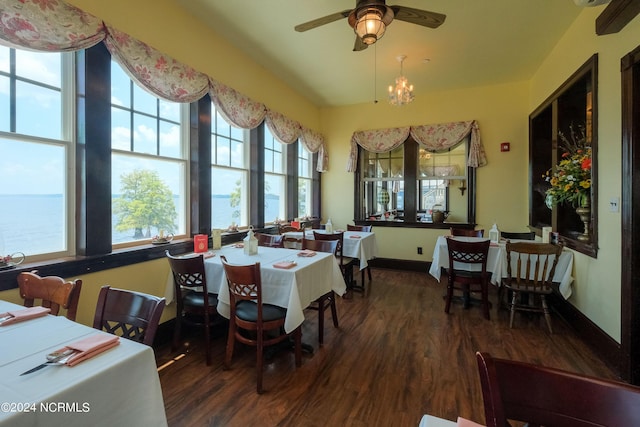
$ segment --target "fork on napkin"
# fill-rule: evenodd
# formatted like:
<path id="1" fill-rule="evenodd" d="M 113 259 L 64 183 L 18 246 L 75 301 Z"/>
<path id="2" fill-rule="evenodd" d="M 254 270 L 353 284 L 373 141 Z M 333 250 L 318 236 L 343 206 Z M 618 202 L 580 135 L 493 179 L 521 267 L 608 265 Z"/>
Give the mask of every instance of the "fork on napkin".
<path id="1" fill-rule="evenodd" d="M 23 321 L 47 315 L 52 309 L 44 307 L 37 306 L 23 309 L 9 311 L 5 313 L 0 314 L 0 326 L 4 326 Z"/>
<path id="2" fill-rule="evenodd" d="M 73 350 L 77 352 L 65 362 L 67 366 L 74 366 L 103 352 L 119 344 L 119 337 L 115 335 L 101 334 L 97 334 L 85 338 L 70 344 L 56 351 L 62 353 L 68 350 Z"/>

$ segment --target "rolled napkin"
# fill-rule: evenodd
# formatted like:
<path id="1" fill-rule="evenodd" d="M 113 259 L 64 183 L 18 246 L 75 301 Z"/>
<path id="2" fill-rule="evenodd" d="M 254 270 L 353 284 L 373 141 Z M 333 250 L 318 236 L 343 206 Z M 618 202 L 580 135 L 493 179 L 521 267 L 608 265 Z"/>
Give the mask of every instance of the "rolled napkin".
<path id="1" fill-rule="evenodd" d="M 485 427 L 482 425 L 458 416 L 457 421 L 457 426 L 460 427 Z"/>
<path id="2" fill-rule="evenodd" d="M 273 267 L 278 268 L 285 269 L 289 269 L 294 267 L 298 264 L 296 262 L 292 261 L 281 261 L 274 264 L 273 263 Z"/>
<path id="3" fill-rule="evenodd" d="M 65 347 L 58 350 L 57 352 L 63 352 L 70 349 L 78 352 L 68 359 L 65 365 L 74 366 L 103 352 L 119 344 L 119 337 L 115 335 L 101 334 L 96 334 L 70 344 Z"/>
<path id="4" fill-rule="evenodd" d="M 311 250 L 305 249 L 303 250 L 301 250 L 298 254 L 298 256 L 305 257 L 311 257 L 316 255 L 316 252 Z"/>
<path id="5" fill-rule="evenodd" d="M 5 313 L 0 314 L 0 319 L 11 316 L 11 317 L 1 322 L 0 321 L 0 326 L 4 326 L 23 321 L 47 315 L 52 309 L 44 307 L 37 306 L 23 309 L 9 311 Z"/>
<path id="6" fill-rule="evenodd" d="M 361 236 L 357 235 L 352 235 L 348 237 L 350 238 L 357 239 L 361 238 Z"/>

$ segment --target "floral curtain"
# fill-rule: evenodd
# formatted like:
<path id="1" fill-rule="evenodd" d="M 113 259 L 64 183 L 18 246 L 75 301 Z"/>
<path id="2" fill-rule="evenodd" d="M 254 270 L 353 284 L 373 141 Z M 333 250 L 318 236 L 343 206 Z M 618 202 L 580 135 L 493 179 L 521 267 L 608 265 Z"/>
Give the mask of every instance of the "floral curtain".
<path id="1" fill-rule="evenodd" d="M 467 135 L 471 134 L 471 142 L 467 165 L 471 167 L 485 166 L 487 162 L 484 149 L 480 141 L 479 128 L 476 121 L 453 122 L 433 125 L 426 125 L 355 132 L 352 137 L 350 154 L 347 166 L 347 172 L 355 172 L 357 163 L 357 144 L 369 151 L 379 153 L 389 151 L 403 143 L 409 135 L 421 146 L 432 152 L 444 151 L 460 143 Z"/>
<path id="2" fill-rule="evenodd" d="M 156 96 L 174 102 L 188 103 L 196 101 L 209 92 L 214 103 L 225 119 L 234 126 L 246 129 L 254 129 L 264 120 L 268 110 L 264 104 L 255 101 L 156 50 L 149 46 L 107 25 L 99 19 L 61 0 L 0 0 L 0 44 L 15 48 L 54 52 L 85 49 L 104 41 L 112 56 L 122 67 L 131 79 Z M 277 113 L 273 112 L 267 124 L 278 139 L 286 143 L 294 135 L 298 138 L 305 133 L 300 124 Z M 320 151 L 317 171 L 325 171 L 328 158 L 322 135 L 307 132 L 305 147 L 313 146 L 316 152 Z"/>
<path id="3" fill-rule="evenodd" d="M 266 119 L 266 124 L 273 135 L 277 140 L 284 144 L 290 144 L 297 141 L 301 131 L 301 125 L 297 122 L 288 118 L 281 114 L 268 109 Z"/>
<path id="4" fill-rule="evenodd" d="M 347 171 L 352 172 L 356 170 L 357 160 L 357 144 L 371 152 L 378 153 L 388 152 L 403 144 L 409 135 L 410 127 L 403 127 L 401 128 L 392 128 L 376 130 L 371 130 L 355 132 L 352 136 L 351 141 L 350 155 L 348 160 Z"/>
<path id="5" fill-rule="evenodd" d="M 184 103 L 195 102 L 206 94 L 209 88 L 209 80 L 206 75 L 180 63 L 143 43 L 131 37 L 127 34 L 108 26 L 108 34 L 105 43 L 112 56 L 121 66 L 129 77 L 155 96 L 175 102 Z"/>
<path id="6" fill-rule="evenodd" d="M 256 102 L 229 87 L 210 79 L 210 96 L 223 118 L 234 126 L 245 129 L 252 129 L 260 125 L 266 116 L 267 110 L 264 104 Z"/>
<path id="7" fill-rule="evenodd" d="M 327 170 L 328 162 L 328 157 L 324 145 L 324 138 L 320 133 L 303 127 L 301 131 L 300 140 L 303 146 L 311 153 L 318 153 L 318 162 L 316 168 L 317 172 L 324 172 Z"/>
<path id="8" fill-rule="evenodd" d="M 0 4 L 0 41 L 9 47 L 42 51 L 73 51 L 88 48 L 101 42 L 106 37 L 106 30 L 103 22 L 97 18 L 63 2 L 29 0 L 15 1 L 2 0 Z"/>

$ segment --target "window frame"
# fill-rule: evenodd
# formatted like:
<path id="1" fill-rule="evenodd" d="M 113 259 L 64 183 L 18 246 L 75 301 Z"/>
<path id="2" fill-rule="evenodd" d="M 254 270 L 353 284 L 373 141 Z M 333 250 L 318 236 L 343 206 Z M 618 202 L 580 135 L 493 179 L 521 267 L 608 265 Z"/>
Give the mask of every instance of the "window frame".
<path id="1" fill-rule="evenodd" d="M 418 221 L 418 217 L 420 213 L 418 209 L 418 183 L 420 179 L 418 158 L 419 154 L 419 145 L 409 136 L 403 144 L 404 150 L 404 163 L 403 167 L 404 187 L 404 212 L 400 219 L 396 218 L 392 221 L 382 220 L 373 220 L 365 218 L 363 201 L 364 197 L 364 181 L 361 174 L 363 154 L 364 149 L 358 145 L 358 163 L 354 175 L 354 222 L 359 225 L 371 225 L 380 226 L 447 229 L 453 226 L 461 228 L 474 228 L 476 224 L 476 169 L 468 166 L 465 171 L 467 196 L 466 221 L 438 223 Z M 467 156 L 470 148 L 470 137 L 465 141 Z M 385 180 L 392 182 L 395 178 Z M 406 218 L 416 218 L 410 221 Z"/>

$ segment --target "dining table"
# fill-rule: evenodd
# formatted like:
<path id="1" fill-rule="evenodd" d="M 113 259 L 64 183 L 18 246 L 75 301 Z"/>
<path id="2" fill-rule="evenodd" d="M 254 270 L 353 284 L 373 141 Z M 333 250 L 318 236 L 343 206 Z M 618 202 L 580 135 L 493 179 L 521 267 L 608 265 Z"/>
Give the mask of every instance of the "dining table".
<path id="1" fill-rule="evenodd" d="M 449 260 L 447 244 L 447 238 L 470 242 L 485 241 L 490 239 L 479 237 L 455 236 L 455 237 L 443 235 L 438 237 L 434 248 L 431 265 L 429 269 L 429 273 L 438 280 L 440 280 L 442 269 L 449 269 Z M 507 278 L 507 265 L 506 240 L 501 240 L 490 244 L 487 260 L 487 271 L 491 273 L 490 282 L 495 285 L 500 286 L 502 278 Z M 567 299 L 571 296 L 573 279 L 572 273 L 573 267 L 573 252 L 564 248 L 559 258 L 552 281 L 558 284 L 559 291 L 563 298 Z M 478 264 L 474 265 L 465 264 L 463 265 L 454 265 L 454 268 L 465 268 L 474 270 L 478 270 L 482 267 Z M 522 240 L 510 239 L 513 242 Z M 525 241 L 527 242 L 536 243 L 532 241 Z"/>
<path id="2" fill-rule="evenodd" d="M 378 250 L 375 233 L 371 232 L 353 231 L 344 231 L 343 240 L 343 256 L 353 258 L 359 259 L 359 269 L 362 270 L 368 266 L 368 261 L 374 258 L 378 255 Z M 305 238 L 313 240 L 315 232 L 327 234 L 327 230 L 317 230 L 305 229 L 304 234 Z M 285 232 L 284 236 L 289 237 L 302 241 L 303 231 Z"/>
<path id="3" fill-rule="evenodd" d="M 334 254 L 318 252 L 311 256 L 301 256 L 302 250 L 259 246 L 257 254 L 251 255 L 245 254 L 243 245 L 229 245 L 217 250 L 207 252 L 204 262 L 207 285 L 209 292 L 218 294 L 218 313 L 226 318 L 230 318 L 230 303 L 229 292 L 220 256 L 224 255 L 230 264 L 241 265 L 260 263 L 261 278 L 264 303 L 272 304 L 287 309 L 284 328 L 287 333 L 294 331 L 305 319 L 304 311 L 311 303 L 332 290 L 341 297 L 346 291 L 346 285 Z M 173 278 L 170 273 L 167 283 L 165 298 L 169 302 L 174 300 Z M 273 265 L 288 261 L 295 263 L 289 268 L 279 268 Z M 191 253 L 184 256 L 193 256 Z"/>
<path id="4" fill-rule="evenodd" d="M 0 326 L 0 427 L 62 426 L 66 427 L 127 426 L 140 425 L 167 426 L 163 397 L 152 347 L 122 338 L 118 339 L 118 345 L 73 366 L 64 365 L 53 365 L 25 375 L 20 374 L 45 362 L 46 355 L 85 338 L 100 335 L 114 336 L 59 316 L 47 314 L 40 317 Z M 10 302 L 0 300 L 0 314 L 25 308 Z"/>

